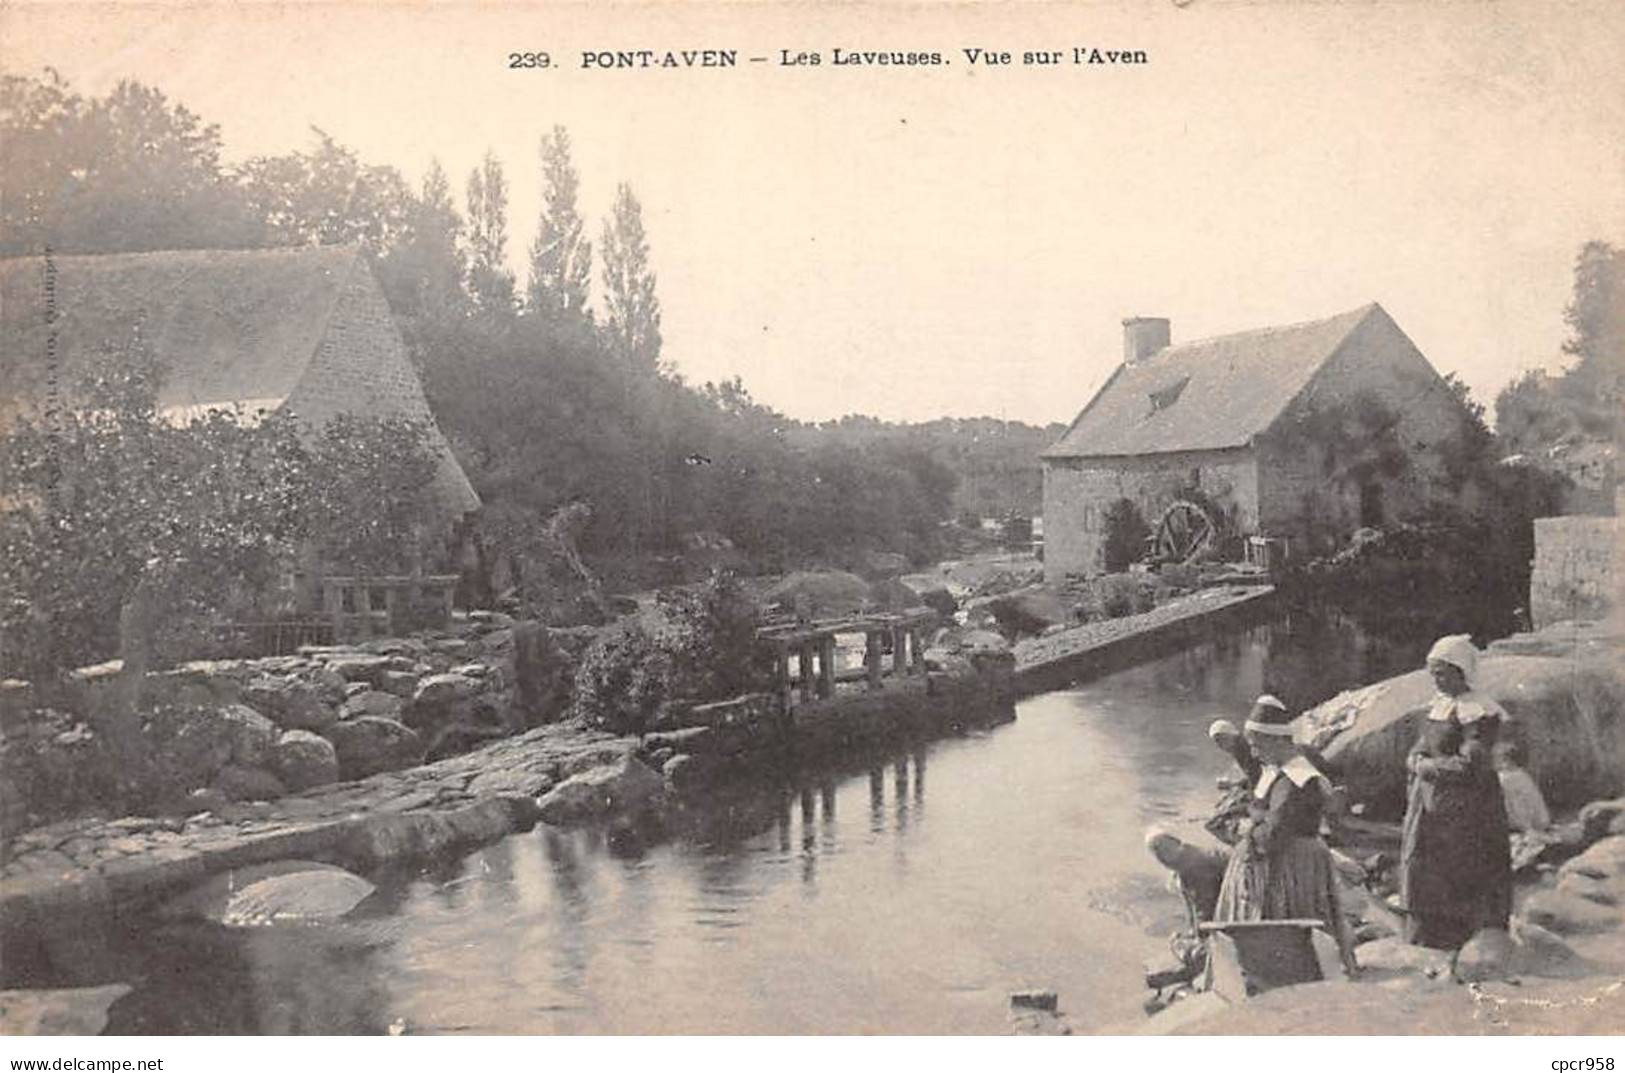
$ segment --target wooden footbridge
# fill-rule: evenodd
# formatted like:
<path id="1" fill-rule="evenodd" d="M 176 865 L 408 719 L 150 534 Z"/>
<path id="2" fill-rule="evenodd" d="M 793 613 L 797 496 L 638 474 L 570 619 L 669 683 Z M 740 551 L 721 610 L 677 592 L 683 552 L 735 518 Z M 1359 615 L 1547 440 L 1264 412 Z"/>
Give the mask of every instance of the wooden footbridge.
<path id="1" fill-rule="evenodd" d="M 925 631 L 937 622 L 938 614 L 927 608 L 898 612 L 874 613 L 831 619 L 769 625 L 758 630 L 757 637 L 774 652 L 778 696 L 783 710 L 788 711 L 796 704 L 834 696 L 838 682 L 865 682 L 869 690 L 882 690 L 886 677 L 899 678 L 925 675 Z M 859 635 L 865 638 L 863 667 L 842 671 L 837 666 L 838 637 Z"/>

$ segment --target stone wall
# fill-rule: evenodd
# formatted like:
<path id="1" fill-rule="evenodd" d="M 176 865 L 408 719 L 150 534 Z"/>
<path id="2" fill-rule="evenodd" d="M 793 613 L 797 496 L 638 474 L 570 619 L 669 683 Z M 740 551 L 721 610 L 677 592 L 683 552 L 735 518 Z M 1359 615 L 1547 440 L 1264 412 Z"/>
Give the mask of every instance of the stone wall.
<path id="1" fill-rule="evenodd" d="M 400 417 L 428 422 L 434 427 L 431 446 L 440 458 L 433 498 L 442 516 L 435 521 L 453 522 L 480 504 L 438 427 L 381 290 L 366 265 L 358 261 L 343 288 L 312 362 L 285 405 L 305 420 L 315 425 L 341 413 Z"/>
<path id="2" fill-rule="evenodd" d="M 1620 589 L 1625 560 L 1625 530 L 1616 517 L 1571 517 L 1542 518 L 1535 521 L 1535 554 L 1530 584 L 1530 613 L 1536 629 L 1558 621 L 1581 620 L 1601 621 L 1621 612 Z"/>
<path id="3" fill-rule="evenodd" d="M 1419 350 L 1389 318 L 1369 316 L 1321 368 L 1282 418 L 1285 423 L 1307 408 L 1336 405 L 1363 395 L 1374 396 L 1398 414 L 1397 436 L 1410 461 L 1405 471 L 1393 477 L 1378 476 L 1381 525 L 1410 516 L 1432 497 L 1459 499 L 1461 495 L 1440 485 L 1443 476 L 1438 444 L 1457 431 L 1463 413 L 1459 402 Z M 1319 449 L 1272 444 L 1266 436 L 1260 444 L 1259 510 L 1264 533 L 1291 538 L 1293 554 L 1323 554 L 1339 546 L 1362 524 L 1360 488 L 1335 486 L 1328 479 L 1324 456 Z"/>
<path id="4" fill-rule="evenodd" d="M 1108 506 L 1119 498 L 1129 498 L 1138 505 L 1148 524 L 1154 524 L 1159 513 L 1183 490 L 1194 487 L 1232 514 L 1241 532 L 1254 532 L 1258 525 L 1258 478 L 1253 454 L 1248 448 L 1223 451 L 1183 452 L 1115 459 L 1049 459 L 1044 461 L 1045 573 L 1047 583 L 1060 584 L 1068 574 L 1094 575 L 1102 571 L 1103 521 Z"/>

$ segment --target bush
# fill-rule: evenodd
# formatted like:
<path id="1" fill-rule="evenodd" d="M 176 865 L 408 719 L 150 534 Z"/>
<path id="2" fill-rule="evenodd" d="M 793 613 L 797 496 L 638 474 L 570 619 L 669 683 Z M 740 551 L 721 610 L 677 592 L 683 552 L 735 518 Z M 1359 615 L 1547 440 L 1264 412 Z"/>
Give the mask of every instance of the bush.
<path id="1" fill-rule="evenodd" d="M 731 575 L 718 574 L 701 587 L 661 593 L 656 610 L 616 623 L 588 648 L 577 671 L 575 683 L 576 713 L 590 723 L 618 732 L 642 732 L 664 721 L 672 707 L 713 701 L 771 687 L 771 678 L 765 652 L 756 640 L 758 609 Z"/>
<path id="2" fill-rule="evenodd" d="M 1078 593 L 1075 614 L 1080 621 L 1089 622 L 1122 617 L 1151 610 L 1156 604 L 1156 584 L 1147 578 L 1127 573 L 1116 573 L 1092 579 L 1086 583 Z"/>
<path id="3" fill-rule="evenodd" d="M 1105 535 L 1102 552 L 1104 569 L 1109 574 L 1119 573 L 1143 557 L 1150 530 L 1135 503 L 1127 498 L 1121 498 L 1108 505 L 1103 521 Z"/>
<path id="4" fill-rule="evenodd" d="M 256 415 L 212 411 L 180 426 L 160 415 L 155 404 L 160 371 L 136 340 L 95 359 L 67 405 L 47 424 L 25 415 L 0 440 L 0 487 L 7 490 L 0 514 L 0 647 L 9 673 L 47 681 L 57 670 L 106 660 L 119 652 L 119 619 L 143 584 L 153 598 L 148 641 L 164 656 L 194 655 L 210 645 L 216 626 L 264 600 L 301 545 L 314 541 L 339 562 L 388 567 L 406 564 L 418 509 L 414 496 L 432 478 L 434 464 L 420 423 L 396 419 L 337 418 L 312 436 L 284 411 Z"/>

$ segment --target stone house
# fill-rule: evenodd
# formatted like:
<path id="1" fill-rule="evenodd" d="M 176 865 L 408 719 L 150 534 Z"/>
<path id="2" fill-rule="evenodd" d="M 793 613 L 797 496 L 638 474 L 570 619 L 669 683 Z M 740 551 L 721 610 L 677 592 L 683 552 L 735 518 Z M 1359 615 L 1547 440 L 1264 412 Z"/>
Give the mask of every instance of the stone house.
<path id="1" fill-rule="evenodd" d="M 427 420 L 438 464 L 424 520 L 426 532 L 449 533 L 481 504 L 437 426 L 384 296 L 358 246 L 27 257 L 0 261 L 0 431 L 20 412 L 40 410 L 58 391 L 68 391 L 100 349 L 140 336 L 161 367 L 159 413 L 177 422 L 208 410 L 229 409 L 252 421 L 258 413 L 287 408 L 313 427 L 340 413 Z"/>
<path id="2" fill-rule="evenodd" d="M 1101 573 L 1106 509 L 1118 499 L 1129 499 L 1153 528 L 1173 502 L 1195 501 L 1217 515 L 1228 538 L 1267 536 L 1289 557 L 1326 551 L 1360 527 L 1401 519 L 1435 495 L 1448 495 L 1448 445 L 1462 426 L 1466 411 L 1448 385 L 1388 314 L 1375 303 L 1327 319 L 1172 345 L 1168 319 L 1147 317 L 1124 320 L 1124 359 L 1055 445 L 1042 452 L 1046 580 Z M 1351 464 L 1360 447 L 1342 430 L 1362 428 L 1361 417 L 1381 425 L 1369 430 L 1368 454 L 1382 445 L 1381 463 Z"/>

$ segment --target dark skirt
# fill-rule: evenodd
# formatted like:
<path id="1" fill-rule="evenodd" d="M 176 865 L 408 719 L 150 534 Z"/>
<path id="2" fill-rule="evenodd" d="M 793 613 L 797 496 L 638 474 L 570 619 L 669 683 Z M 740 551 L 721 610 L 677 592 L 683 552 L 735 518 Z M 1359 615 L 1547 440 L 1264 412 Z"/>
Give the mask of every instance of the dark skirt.
<path id="1" fill-rule="evenodd" d="M 1512 874 L 1508 830 L 1499 785 L 1492 778 L 1464 786 L 1444 788 L 1413 779 L 1403 831 L 1401 895 L 1407 914 L 1406 940 L 1414 944 L 1443 949 L 1460 947 L 1481 928 L 1507 928 L 1512 904 Z"/>
<path id="2" fill-rule="evenodd" d="M 1275 852 L 1262 857 L 1250 856 L 1244 843 L 1232 855 L 1222 883 L 1214 916 L 1216 922 L 1286 919 L 1316 919 L 1322 921 L 1327 931 L 1336 939 L 1351 973 L 1354 968 L 1352 935 L 1339 897 L 1337 873 L 1327 846 L 1320 837 L 1302 836 L 1288 839 Z"/>

